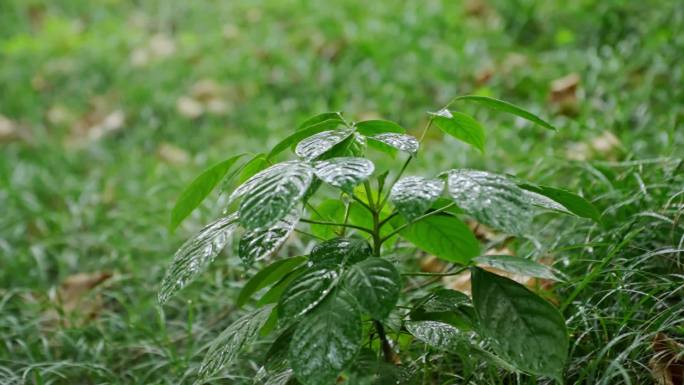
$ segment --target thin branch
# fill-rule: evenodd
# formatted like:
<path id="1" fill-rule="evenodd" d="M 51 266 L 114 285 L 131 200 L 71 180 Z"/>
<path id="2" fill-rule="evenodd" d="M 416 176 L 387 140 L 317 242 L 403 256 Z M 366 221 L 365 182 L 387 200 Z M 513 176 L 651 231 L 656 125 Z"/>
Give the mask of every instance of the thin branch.
<path id="1" fill-rule="evenodd" d="M 464 270 L 468 268 L 468 266 L 465 266 L 460 269 L 452 272 L 419 272 L 401 273 L 402 276 L 432 276 L 437 277 L 450 276 L 457 275 L 461 274 Z"/>
<path id="2" fill-rule="evenodd" d="M 395 211 L 387 217 L 381 221 L 380 220 L 379 226 L 380 228 L 387 223 L 396 216 L 400 214 L 399 213 L 398 211 Z"/>
<path id="3" fill-rule="evenodd" d="M 338 226 L 351 228 L 366 232 L 370 234 L 373 234 L 372 230 L 359 226 L 358 226 L 351 224 L 347 224 L 332 222 L 320 221 L 308 219 L 301 219 L 300 221 L 305 223 L 322 225 L 333 226 Z"/>
<path id="4" fill-rule="evenodd" d="M 455 205 L 453 202 L 438 209 L 427 213 L 415 219 L 414 221 L 408 222 L 401 226 L 396 229 L 386 236 L 380 240 L 380 245 L 395 235 L 399 233 L 412 224 L 424 219 L 428 217 L 442 212 Z"/>

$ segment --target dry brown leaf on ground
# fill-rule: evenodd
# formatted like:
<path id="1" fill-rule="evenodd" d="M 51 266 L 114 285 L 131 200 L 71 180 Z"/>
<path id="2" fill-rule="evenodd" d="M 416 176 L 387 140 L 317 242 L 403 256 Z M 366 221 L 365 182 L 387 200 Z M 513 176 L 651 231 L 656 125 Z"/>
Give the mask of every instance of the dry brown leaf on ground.
<path id="1" fill-rule="evenodd" d="M 566 158 L 571 160 L 584 161 L 599 158 L 599 159 L 616 160 L 619 158 L 623 148 L 620 140 L 611 131 L 604 131 L 602 134 L 591 139 L 588 143 L 580 142 L 571 143 L 566 149 Z"/>
<path id="2" fill-rule="evenodd" d="M 13 141 L 19 139 L 18 126 L 15 122 L 1 115 L 0 116 L 0 143 Z"/>
<path id="3" fill-rule="evenodd" d="M 180 165 L 187 164 L 190 160 L 190 156 L 187 151 L 177 146 L 170 143 L 163 142 L 159 146 L 157 150 L 157 154 L 158 158 L 166 163 L 174 165 Z"/>
<path id="4" fill-rule="evenodd" d="M 649 366 L 654 377 L 659 385 L 684 385 L 684 344 L 670 337 L 663 333 L 657 333 L 652 343 L 652 348 L 655 353 L 649 362 Z"/>
<path id="5" fill-rule="evenodd" d="M 93 290 L 112 277 L 112 273 L 108 272 L 94 272 L 92 273 L 78 273 L 67 277 L 50 297 L 54 307 L 48 310 L 45 315 L 48 323 L 52 325 L 58 323 L 67 327 L 81 325 L 86 323 L 98 317 L 103 307 L 103 301 L 100 293 Z"/>
<path id="6" fill-rule="evenodd" d="M 550 89 L 549 100 L 558 112 L 563 115 L 570 116 L 574 116 L 578 114 L 579 110 L 579 103 L 577 93 L 581 78 L 577 73 L 572 73 L 557 79 L 551 82 Z"/>

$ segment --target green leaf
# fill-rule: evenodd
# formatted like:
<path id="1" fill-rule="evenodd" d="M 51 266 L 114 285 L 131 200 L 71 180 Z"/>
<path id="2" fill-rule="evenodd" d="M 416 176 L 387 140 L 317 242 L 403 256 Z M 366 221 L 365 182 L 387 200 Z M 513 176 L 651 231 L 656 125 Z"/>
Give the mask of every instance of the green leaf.
<path id="1" fill-rule="evenodd" d="M 462 170 L 449 170 L 448 175 L 448 191 L 459 207 L 480 222 L 484 224 L 511 234 L 518 235 L 524 234 L 531 223 L 534 212 L 529 198 L 517 185 L 501 175 L 475 170 L 460 169 Z"/>
<path id="2" fill-rule="evenodd" d="M 349 365 L 357 354 L 360 348 L 362 339 L 362 327 L 360 314 L 352 298 L 343 291 L 338 291 L 332 295 L 316 309 L 312 312 L 298 325 L 290 343 L 289 352 L 289 361 L 297 379 L 304 385 L 327 385 L 334 384 L 339 373 Z"/>
<path id="3" fill-rule="evenodd" d="M 482 153 L 484 153 L 485 137 L 485 133 L 484 129 L 477 120 L 466 114 L 459 112 L 444 109 L 433 114 L 433 120 L 438 127 L 444 132 L 453 137 L 471 145 L 478 149 Z"/>
<path id="4" fill-rule="evenodd" d="M 311 213 L 312 219 L 320 221 L 341 223 L 344 219 L 345 206 L 339 199 L 326 199 L 319 204 Z M 329 239 L 337 236 L 337 226 L 324 225 L 314 224 L 310 224 L 311 233 L 323 239 Z"/>
<path id="5" fill-rule="evenodd" d="M 492 342 L 492 347 L 499 355 L 519 369 L 532 374 L 549 376 L 561 382 L 563 369 L 567 358 L 569 342 L 564 319 L 555 307 L 520 284 L 507 278 L 491 273 L 479 268 L 472 268 L 472 293 L 473 301 L 482 331 Z"/>
<path id="6" fill-rule="evenodd" d="M 413 155 L 418 151 L 419 147 L 419 141 L 414 137 L 410 135 L 401 134 L 393 133 L 384 133 L 366 138 L 370 141 L 376 141 L 384 144 L 388 146 Z"/>
<path id="7" fill-rule="evenodd" d="M 546 279 L 561 281 L 563 280 L 557 271 L 549 266 L 544 265 L 525 258 L 507 255 L 484 255 L 473 259 L 476 263 L 488 266 L 508 272 L 521 275 Z"/>
<path id="8" fill-rule="evenodd" d="M 233 164 L 245 154 L 241 154 L 223 161 L 207 169 L 196 178 L 192 182 L 181 194 L 172 210 L 169 229 L 172 231 L 205 199 L 226 174 Z"/>
<path id="9" fill-rule="evenodd" d="M 471 259 L 480 254 L 480 248 L 479 243 L 468 227 L 456 217 L 441 215 L 434 215 L 413 223 L 401 232 L 401 236 L 408 240 L 421 249 L 442 259 L 463 264 L 467 264 Z"/>
<path id="10" fill-rule="evenodd" d="M 268 306 L 263 308 L 250 312 L 233 323 L 218 336 L 212 344 L 200 367 L 199 373 L 199 377 L 203 379 L 215 373 L 227 364 L 234 360 L 242 349 L 256 339 L 259 331 L 268 318 L 273 306 Z"/>
<path id="11" fill-rule="evenodd" d="M 242 236 L 238 245 L 238 254 L 244 263 L 249 266 L 255 261 L 261 260 L 270 256 L 277 251 L 280 247 L 287 239 L 294 229 L 301 216 L 301 207 L 297 206 L 290 213 L 270 227 L 264 227 L 246 231 Z"/>
<path id="12" fill-rule="evenodd" d="M 442 209 L 441 213 L 446 213 L 454 215 L 460 215 L 464 213 L 458 206 L 454 204 L 453 200 L 446 198 L 439 197 L 435 202 L 431 205 L 430 210 L 438 210 Z M 446 208 L 446 206 L 450 206 Z"/>
<path id="13" fill-rule="evenodd" d="M 460 100 L 471 101 L 481 104 L 486 107 L 496 110 L 506 112 L 517 116 L 523 118 L 536 124 L 551 130 L 556 130 L 556 128 L 536 115 L 517 106 L 507 102 L 489 97 L 473 95 L 467 95 L 455 98 L 454 101 Z"/>
<path id="14" fill-rule="evenodd" d="M 237 301 L 237 306 L 240 307 L 246 303 L 254 293 L 272 284 L 277 281 L 307 260 L 307 258 L 303 256 L 294 257 L 280 260 L 269 265 L 261 270 L 250 279 L 244 286 L 240 292 Z"/>
<path id="15" fill-rule="evenodd" d="M 324 129 L 320 131 L 333 129 L 342 124 L 344 124 L 344 121 L 340 112 L 326 112 L 314 116 L 308 119 L 302 123 L 298 126 L 297 131 L 303 130 L 309 128 L 313 126 L 321 127 Z"/>
<path id="16" fill-rule="evenodd" d="M 288 288 L 291 283 L 305 272 L 307 271 L 306 266 L 300 266 L 287 274 L 268 290 L 257 302 L 257 306 L 262 306 L 266 304 L 275 303 L 279 301 L 282 296 L 283 292 Z"/>
<path id="17" fill-rule="evenodd" d="M 517 185 L 524 189 L 544 196 L 556 202 L 566 209 L 570 212 L 580 217 L 591 219 L 598 223 L 602 222 L 600 218 L 601 214 L 596 207 L 584 198 L 571 192 L 565 190 L 547 186 L 539 186 L 530 184 L 523 183 Z"/>
<path id="18" fill-rule="evenodd" d="M 346 192 L 351 193 L 356 185 L 365 180 L 374 172 L 374 164 L 369 160 L 364 158 L 350 157 L 338 157 L 315 162 L 313 166 L 315 175 L 323 181 Z"/>
<path id="19" fill-rule="evenodd" d="M 266 154 L 261 153 L 256 155 L 246 163 L 240 172 L 238 180 L 238 183 L 242 184 L 253 176 L 267 168 L 270 165 L 266 157 Z"/>
<path id="20" fill-rule="evenodd" d="M 220 252 L 231 240 L 233 234 L 238 227 L 238 217 L 236 213 L 231 215 L 221 218 L 205 227 L 194 237 L 185 242 L 175 254 L 174 258 L 162 282 L 158 295 L 158 303 L 163 304 L 173 295 L 195 279 L 215 258 Z"/>
<path id="21" fill-rule="evenodd" d="M 447 351 L 457 351 L 459 346 L 466 342 L 467 337 L 459 330 L 453 326 L 442 322 L 426 320 L 420 321 L 410 321 L 406 322 L 405 326 L 409 333 L 419 340 L 437 349 Z"/>
<path id="22" fill-rule="evenodd" d="M 397 149 L 383 142 L 376 140 L 372 138 L 367 138 L 367 143 L 368 147 L 384 153 L 389 155 L 390 157 L 395 158 L 398 153 Z"/>
<path id="23" fill-rule="evenodd" d="M 344 279 L 345 286 L 349 293 L 352 294 L 363 309 L 376 320 L 384 320 L 394 308 L 398 300 L 401 288 L 401 278 L 399 273 L 391 263 L 381 258 L 376 257 L 372 257 L 351 266 Z"/>
<path id="24" fill-rule="evenodd" d="M 340 274 L 338 270 L 335 266 L 326 265 L 320 266 L 313 267 L 292 281 L 283 294 L 279 303 L 278 308 L 281 324 L 286 326 L 292 320 L 302 316 L 309 312 L 322 302 L 338 283 Z"/>
<path id="25" fill-rule="evenodd" d="M 354 133 L 353 129 L 344 128 L 330 131 L 324 131 L 304 139 L 298 143 L 295 149 L 296 155 L 305 160 L 313 160 L 323 155 L 334 147 L 348 138 Z"/>
<path id="26" fill-rule="evenodd" d="M 398 211 L 409 221 L 416 219 L 428 210 L 441 194 L 444 188 L 444 182 L 439 179 L 431 179 L 415 176 L 408 176 L 397 181 L 391 190 L 389 199 Z"/>
<path id="27" fill-rule="evenodd" d="M 456 312 L 460 311 L 463 306 L 471 306 L 471 299 L 465 294 L 456 290 L 446 289 L 440 289 L 432 293 L 430 293 L 424 301 L 421 306 L 422 309 L 427 312 L 450 312 L 448 311 Z"/>
<path id="28" fill-rule="evenodd" d="M 229 200 L 233 201 L 244 196 L 239 208 L 241 224 L 248 229 L 253 229 L 270 226 L 290 213 L 302 199 L 313 179 L 313 170 L 308 164 L 298 161 L 288 161 L 276 164 L 250 178 L 232 193 Z"/>
<path id="29" fill-rule="evenodd" d="M 290 135 L 274 146 L 265 159 L 270 160 L 283 151 L 292 146 L 298 143 L 304 139 L 310 137 L 315 134 L 330 130 L 330 127 L 326 124 L 315 124 L 307 128 L 299 130 L 294 133 Z"/>
<path id="30" fill-rule="evenodd" d="M 366 120 L 368 121 L 357 122 L 355 125 L 357 131 L 362 134 L 366 136 L 371 136 L 384 133 L 398 133 L 402 134 L 405 133 L 405 129 L 399 125 L 397 123 L 385 120 Z"/>
<path id="31" fill-rule="evenodd" d="M 372 254 L 372 249 L 366 240 L 358 238 L 344 238 L 340 237 L 325 241 L 315 246 L 312 250 L 309 256 L 309 260 L 315 264 L 336 265 L 353 264 L 366 259 Z"/>

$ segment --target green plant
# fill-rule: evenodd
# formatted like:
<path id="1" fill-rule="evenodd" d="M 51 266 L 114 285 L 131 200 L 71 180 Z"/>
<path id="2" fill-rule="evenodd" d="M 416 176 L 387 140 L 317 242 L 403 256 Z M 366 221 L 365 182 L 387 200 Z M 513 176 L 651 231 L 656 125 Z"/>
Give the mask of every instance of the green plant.
<path id="1" fill-rule="evenodd" d="M 416 158 L 421 141 L 393 122 L 378 120 L 349 123 L 338 113 L 324 113 L 308 120 L 266 154 L 259 154 L 228 175 L 241 155 L 225 160 L 201 174 L 184 192 L 173 210 L 171 225 L 174 229 L 223 179 L 239 178 L 240 185 L 231 193 L 227 207 L 239 206 L 207 226 L 180 248 L 161 286 L 158 302 L 162 303 L 195 278 L 238 233 L 237 253 L 246 266 L 273 256 L 295 230 L 318 242 L 308 255 L 277 260 L 256 273 L 240 292 L 238 306 L 248 303 L 256 292 L 270 287 L 255 303 L 255 309 L 232 324 L 213 342 L 199 370 L 200 380 L 218 371 L 260 335 L 277 329 L 279 334 L 266 356 L 260 379 L 269 384 L 284 384 L 291 380 L 307 385 L 332 385 L 343 372 L 349 383 L 360 383 L 359 373 L 371 374 L 370 382 L 391 376 L 396 383 L 404 375 L 397 365 L 403 359 L 397 349 L 410 336 L 435 350 L 478 356 L 490 364 L 508 370 L 549 377 L 561 382 L 569 344 L 564 319 L 554 306 L 517 282 L 482 269 L 482 265 L 548 279 L 558 279 L 554 270 L 524 257 L 481 255 L 479 242 L 461 218 L 465 215 L 511 236 L 525 236 L 536 212 L 552 211 L 599 220 L 598 211 L 582 197 L 564 190 L 526 183 L 511 177 L 468 169 L 451 169 L 431 178 L 403 175 L 412 160 Z M 473 102 L 526 119 L 550 130 L 554 127 L 530 112 L 500 100 L 479 96 L 461 96 L 430 117 L 421 139 L 432 125 L 484 152 L 485 130 L 473 117 L 450 109 L 458 101 Z M 453 290 L 442 289 L 411 299 L 411 288 L 402 288 L 402 276 L 428 276 L 427 280 L 468 271 L 472 274 L 472 298 Z M 449 269 L 441 273 L 400 271 L 395 264 L 395 253 L 405 241 L 450 263 Z M 382 172 L 373 177 L 376 165 L 364 156 L 368 147 L 390 154 L 400 151 L 409 155 L 397 173 Z M 273 163 L 275 157 L 291 147 L 299 159 Z M 360 370 L 381 353 L 384 363 Z M 315 194 L 332 192 L 336 198 L 314 199 Z"/>

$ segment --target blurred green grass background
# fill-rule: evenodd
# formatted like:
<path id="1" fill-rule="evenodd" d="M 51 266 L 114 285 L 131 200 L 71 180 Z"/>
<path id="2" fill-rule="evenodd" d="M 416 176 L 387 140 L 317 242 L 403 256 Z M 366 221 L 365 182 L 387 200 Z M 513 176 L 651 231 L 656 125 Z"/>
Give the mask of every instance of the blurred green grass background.
<path id="1" fill-rule="evenodd" d="M 531 176 L 532 180 L 583 189 L 570 175 L 551 172 L 536 174 L 540 164 L 592 160 L 609 162 L 684 156 L 684 56 L 684 8 L 678 0 L 549 2 L 525 0 L 405 1 L 316 1 L 294 0 L 229 1 L 55 1 L 5 0 L 0 3 L 0 287 L 6 305 L 0 331 L 6 337 L 0 355 L 10 369 L 25 368 L 32 362 L 90 362 L 93 368 L 70 369 L 130 383 L 143 383 L 157 363 L 139 358 L 130 362 L 120 354 L 159 355 L 175 368 L 158 383 L 173 383 L 185 359 L 165 342 L 169 338 L 153 306 L 154 291 L 176 246 L 221 209 L 209 202 L 174 234 L 167 233 L 168 214 L 180 190 L 202 169 L 239 151 L 261 152 L 294 129 L 305 118 L 324 111 L 341 111 L 353 121 L 376 117 L 394 120 L 416 133 L 424 124 L 427 111 L 435 111 L 456 95 L 477 93 L 511 101 L 551 120 L 560 130 L 556 133 L 545 132 L 510 117 L 463 105 L 485 123 L 489 140 L 484 156 L 452 140 L 432 135 L 419 167 L 433 169 L 468 166 Z M 44 300 L 66 276 L 90 271 L 115 271 L 115 280 L 105 292 L 111 311 L 93 326 L 58 332 L 59 348 L 45 335 L 33 334 L 50 304 Z M 218 315 L 229 301 L 225 295 L 244 272 L 235 261 L 223 261 L 189 297 L 199 304 L 174 308 L 167 315 L 182 332 L 189 311 Z M 27 373 L 36 380 L 40 367 Z"/>

